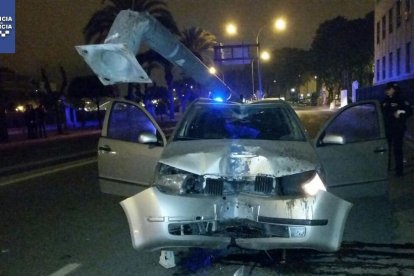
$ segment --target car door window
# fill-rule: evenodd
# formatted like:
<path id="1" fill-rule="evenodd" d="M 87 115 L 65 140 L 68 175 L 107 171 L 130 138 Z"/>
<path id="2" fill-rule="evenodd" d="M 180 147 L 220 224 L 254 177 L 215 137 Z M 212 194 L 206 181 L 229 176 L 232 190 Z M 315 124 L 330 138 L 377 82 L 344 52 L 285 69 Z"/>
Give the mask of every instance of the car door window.
<path id="1" fill-rule="evenodd" d="M 345 143 L 352 143 L 365 141 L 379 139 L 381 135 L 378 114 L 376 110 L 376 105 L 372 103 L 368 103 L 354 106 L 346 109 L 337 116 L 326 129 L 325 135 L 340 135 L 345 139 Z"/>
<path id="2" fill-rule="evenodd" d="M 136 106 L 132 104 L 120 102 L 117 102 L 113 105 L 109 119 L 107 135 L 108 139 L 109 138 L 131 142 L 138 142 L 138 138 L 140 134 L 144 132 L 153 134 L 160 138 L 156 128 L 152 122 L 145 113 Z"/>

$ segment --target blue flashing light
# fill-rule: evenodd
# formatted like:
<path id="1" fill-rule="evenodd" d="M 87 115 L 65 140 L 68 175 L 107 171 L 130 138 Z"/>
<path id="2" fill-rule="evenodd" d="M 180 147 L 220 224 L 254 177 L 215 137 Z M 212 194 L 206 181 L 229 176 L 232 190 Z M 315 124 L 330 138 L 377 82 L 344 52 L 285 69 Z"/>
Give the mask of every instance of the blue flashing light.
<path id="1" fill-rule="evenodd" d="M 221 97 L 214 97 L 214 99 L 212 100 L 219 102 L 224 102 L 223 98 Z"/>

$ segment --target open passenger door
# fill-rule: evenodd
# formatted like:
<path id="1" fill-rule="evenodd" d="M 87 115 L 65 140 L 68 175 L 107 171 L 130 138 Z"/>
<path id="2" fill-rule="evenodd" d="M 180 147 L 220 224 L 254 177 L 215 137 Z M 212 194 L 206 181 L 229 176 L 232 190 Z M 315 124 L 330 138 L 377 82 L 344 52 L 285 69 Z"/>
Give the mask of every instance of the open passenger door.
<path id="1" fill-rule="evenodd" d="M 315 149 L 319 156 L 326 174 L 326 183 L 329 191 L 345 199 L 370 196 L 377 196 L 386 195 L 388 191 L 388 145 L 386 140 L 383 119 L 380 104 L 376 101 L 365 101 L 346 106 L 338 111 L 325 125 L 320 131 L 315 141 Z"/>
<path id="2" fill-rule="evenodd" d="M 143 107 L 136 103 L 128 101 L 115 100 L 110 104 L 106 113 L 101 137 L 98 144 L 98 166 L 101 192 L 126 196 L 131 196 L 142 190 L 142 186 L 146 186 L 150 185 L 154 174 L 155 167 L 164 147 L 166 144 L 166 137 L 159 126 L 154 119 Z"/>

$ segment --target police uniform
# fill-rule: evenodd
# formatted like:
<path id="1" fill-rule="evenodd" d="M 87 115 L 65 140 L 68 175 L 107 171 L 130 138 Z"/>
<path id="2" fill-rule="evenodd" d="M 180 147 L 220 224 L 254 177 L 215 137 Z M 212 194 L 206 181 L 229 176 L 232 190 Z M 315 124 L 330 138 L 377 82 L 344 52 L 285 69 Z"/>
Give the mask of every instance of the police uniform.
<path id="1" fill-rule="evenodd" d="M 382 103 L 383 112 L 385 123 L 386 136 L 388 141 L 390 151 L 393 148 L 396 170 L 396 175 L 402 176 L 403 172 L 403 142 L 404 134 L 406 130 L 406 119 L 412 115 L 412 111 L 410 103 L 402 98 L 400 94 L 400 90 L 397 84 L 393 83 L 387 85 L 387 89 L 394 88 L 395 90 L 393 97 L 386 95 Z M 395 116 L 398 114 L 398 117 Z"/>

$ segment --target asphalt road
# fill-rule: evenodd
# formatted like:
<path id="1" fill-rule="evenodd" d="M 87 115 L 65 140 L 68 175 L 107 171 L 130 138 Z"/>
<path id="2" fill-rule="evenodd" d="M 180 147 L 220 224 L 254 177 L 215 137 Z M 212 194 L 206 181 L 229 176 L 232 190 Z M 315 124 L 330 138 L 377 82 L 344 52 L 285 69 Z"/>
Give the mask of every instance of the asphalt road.
<path id="1" fill-rule="evenodd" d="M 384 275 L 414 275 L 414 246 L 404 242 L 414 242 L 414 237 L 410 237 L 410 215 L 411 190 L 400 181 L 393 180 L 394 191 L 389 201 L 377 200 L 357 203 L 359 211 L 351 215 L 351 226 L 347 227 L 345 236 L 349 241 L 358 240 L 375 243 L 365 243 L 345 242 L 338 253 L 321 253 L 305 250 L 288 250 L 286 263 L 281 264 L 281 251 L 271 251 L 268 255 L 263 252 L 246 252 L 235 249 L 230 252 L 222 251 L 204 251 L 196 250 L 179 252 L 176 257 L 177 267 L 167 270 L 158 264 L 159 253 L 137 252 L 132 249 L 127 221 L 119 203 L 121 197 L 100 194 L 97 179 L 97 167 L 94 159 L 86 159 L 46 168 L 0 180 L 0 275 L 112 275 L 183 275 L 187 274 L 208 275 L 232 275 L 238 270 L 244 270 L 244 275 L 280 275 L 303 274 L 330 275 L 359 274 Z M 318 116 L 330 116 L 329 112 L 316 114 L 307 112 L 302 113 L 319 124 Z M 316 128 L 311 126 L 307 131 L 314 133 Z M 375 225 L 368 231 L 364 231 L 364 227 Z M 407 227 L 408 231 L 400 228 Z"/>
<path id="2" fill-rule="evenodd" d="M 132 249 L 127 222 L 122 210 L 118 203 L 123 198 L 100 193 L 96 178 L 97 170 L 95 161 L 91 159 L 43 170 L 44 175 L 39 176 L 16 183 L 0 187 L 0 200 L 1 204 L 0 215 L 0 275 L 67 275 L 63 272 L 71 271 L 71 275 L 143 275 L 178 275 L 189 274 L 193 271 L 207 275 L 231 275 L 243 265 L 247 276 L 251 270 L 252 275 L 275 275 L 275 271 L 283 275 L 296 274 L 322 274 L 331 275 L 334 271 L 341 273 L 351 270 L 358 274 L 365 273 L 393 275 L 397 272 L 407 275 L 414 273 L 414 246 L 345 243 L 339 253 L 331 254 L 302 250 L 288 251 L 286 264 L 280 264 L 281 253 L 277 251 L 270 252 L 270 258 L 263 252 L 243 252 L 236 249 L 231 252 L 217 251 L 203 251 L 181 252 L 177 257 L 178 267 L 167 270 L 158 264 L 159 253 L 137 252 Z"/>

